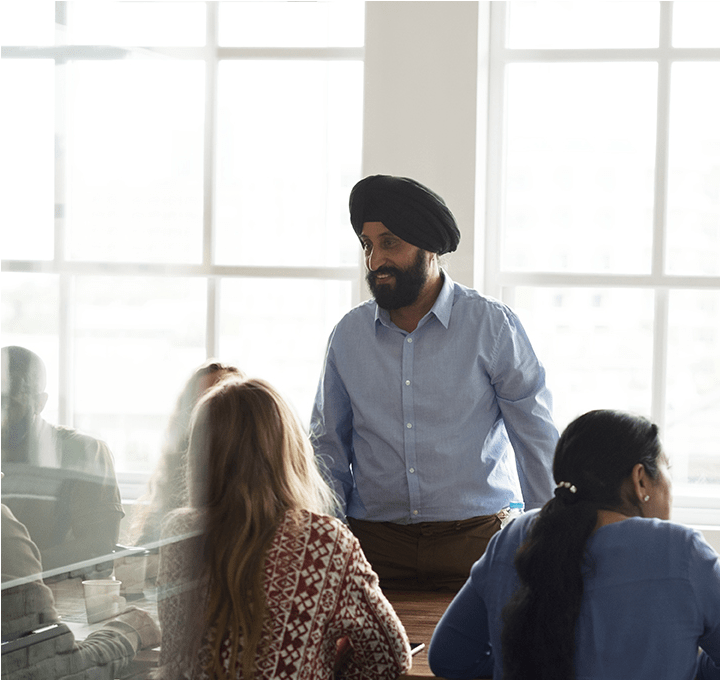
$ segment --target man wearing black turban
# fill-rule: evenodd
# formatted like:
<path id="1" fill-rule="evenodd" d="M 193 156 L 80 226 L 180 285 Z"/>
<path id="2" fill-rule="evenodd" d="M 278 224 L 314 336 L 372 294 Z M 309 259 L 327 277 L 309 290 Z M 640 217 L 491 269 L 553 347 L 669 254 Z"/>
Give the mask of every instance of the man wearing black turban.
<path id="1" fill-rule="evenodd" d="M 455 251 L 461 237 L 455 219 L 441 196 L 410 178 L 375 175 L 359 181 L 350 194 L 350 220 L 364 250 L 368 284 L 374 298 L 350 311 L 332 331 L 310 425 L 317 457 L 328 467 L 349 523 L 385 587 L 458 589 L 500 525 L 504 508 L 513 500 L 523 501 L 527 507 L 541 507 L 553 493 L 551 463 L 558 434 L 551 418 L 551 400 L 542 368 L 517 317 L 507 306 L 453 282 L 440 265 L 438 256 Z"/>
<path id="2" fill-rule="evenodd" d="M 460 240 L 460 233 L 453 215 L 441 197 L 419 183 L 409 178 L 375 175 L 366 178 L 357 183 L 351 192 L 349 205 L 351 223 L 357 235 L 361 235 L 364 223 L 377 221 L 382 223 L 397 236 L 418 248 L 441 255 L 455 251 Z"/>
<path id="3" fill-rule="evenodd" d="M 392 322 L 411 332 L 420 320 L 432 307 L 443 285 L 436 256 L 455 251 L 461 237 L 454 218 L 442 199 L 429 189 L 409 178 L 376 175 L 361 180 L 353 189 L 350 196 L 350 214 L 352 226 L 359 237 L 366 255 L 368 285 L 380 307 L 389 311 Z"/>

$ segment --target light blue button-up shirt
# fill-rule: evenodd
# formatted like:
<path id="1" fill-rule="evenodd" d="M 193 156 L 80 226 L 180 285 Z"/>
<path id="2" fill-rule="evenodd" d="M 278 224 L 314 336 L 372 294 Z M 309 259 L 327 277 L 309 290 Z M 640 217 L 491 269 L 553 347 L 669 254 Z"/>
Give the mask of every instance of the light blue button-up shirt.
<path id="1" fill-rule="evenodd" d="M 311 433 L 316 453 L 328 470 L 348 517 L 405 524 L 432 521 L 449 521 L 496 513 L 512 500 L 524 500 L 527 509 L 542 506 L 553 494 L 551 465 L 558 434 L 551 415 L 551 396 L 545 384 L 545 373 L 516 315 L 506 306 L 454 282 L 444 272 L 444 283 L 436 302 L 412 333 L 399 329 L 372 299 L 353 309 L 337 324 L 330 337 L 311 421 Z"/>

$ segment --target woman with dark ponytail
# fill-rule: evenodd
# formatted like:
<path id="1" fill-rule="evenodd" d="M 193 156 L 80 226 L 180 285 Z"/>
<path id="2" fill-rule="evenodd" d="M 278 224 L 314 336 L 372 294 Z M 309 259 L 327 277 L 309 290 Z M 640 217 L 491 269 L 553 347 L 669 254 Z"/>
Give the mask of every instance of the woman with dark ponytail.
<path id="1" fill-rule="evenodd" d="M 670 678 L 680 680 L 720 678 L 720 558 L 697 532 L 670 522 L 671 488 L 667 460 L 660 443 L 657 426 L 641 417 L 615 411 L 592 411 L 571 422 L 558 442 L 554 460 L 555 496 L 539 511 L 530 511 L 498 533 L 437 626 L 428 652 L 432 672 L 450 678 L 490 677 L 500 680 L 577 680 Z"/>

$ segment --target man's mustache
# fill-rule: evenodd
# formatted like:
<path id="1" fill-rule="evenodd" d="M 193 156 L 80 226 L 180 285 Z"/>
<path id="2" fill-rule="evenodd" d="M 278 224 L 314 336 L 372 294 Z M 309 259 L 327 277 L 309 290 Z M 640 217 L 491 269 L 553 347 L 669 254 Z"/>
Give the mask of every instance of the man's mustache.
<path id="1" fill-rule="evenodd" d="M 396 278 L 400 275 L 402 275 L 402 271 L 397 268 L 393 267 L 388 267 L 384 266 L 372 271 L 368 271 L 367 276 L 368 281 L 375 282 L 377 275 L 390 275 Z"/>

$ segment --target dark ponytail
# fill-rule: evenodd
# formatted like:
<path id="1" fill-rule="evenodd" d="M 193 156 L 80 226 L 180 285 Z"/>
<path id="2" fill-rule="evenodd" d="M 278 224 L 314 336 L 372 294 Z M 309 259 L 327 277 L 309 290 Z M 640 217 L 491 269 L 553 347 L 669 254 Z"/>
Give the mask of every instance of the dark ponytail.
<path id="1" fill-rule="evenodd" d="M 627 505 L 634 501 L 620 497 L 622 484 L 638 463 L 642 464 L 651 478 L 656 480 L 658 473 L 658 458 L 661 452 L 657 426 L 641 417 L 615 411 L 591 411 L 572 422 L 562 434 L 556 448 L 553 472 L 558 487 L 553 498 L 541 510 L 528 536 L 516 554 L 515 564 L 520 586 L 503 610 L 502 652 L 505 680 L 574 680 L 575 629 L 582 601 L 586 542 L 596 527 L 598 509 L 619 510 L 635 514 Z"/>

